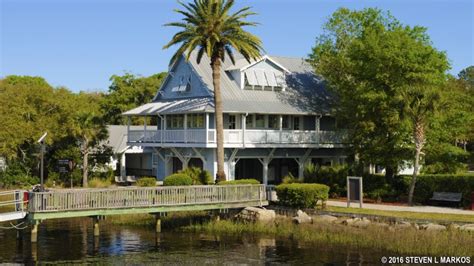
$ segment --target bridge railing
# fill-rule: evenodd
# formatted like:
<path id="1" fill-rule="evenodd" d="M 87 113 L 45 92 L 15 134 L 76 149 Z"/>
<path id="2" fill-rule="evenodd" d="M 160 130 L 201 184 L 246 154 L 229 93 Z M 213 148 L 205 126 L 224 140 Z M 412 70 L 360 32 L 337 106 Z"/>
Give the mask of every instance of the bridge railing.
<path id="1" fill-rule="evenodd" d="M 211 185 L 209 186 L 163 187 L 135 188 L 99 189 L 83 189 L 57 190 L 46 192 L 35 192 L 30 194 L 30 201 L 28 207 L 29 212 L 49 212 L 102 209 L 134 208 L 145 207 L 173 206 L 211 204 L 253 202 L 258 202 L 266 201 L 266 191 L 264 185 L 237 185 L 223 186 Z"/>

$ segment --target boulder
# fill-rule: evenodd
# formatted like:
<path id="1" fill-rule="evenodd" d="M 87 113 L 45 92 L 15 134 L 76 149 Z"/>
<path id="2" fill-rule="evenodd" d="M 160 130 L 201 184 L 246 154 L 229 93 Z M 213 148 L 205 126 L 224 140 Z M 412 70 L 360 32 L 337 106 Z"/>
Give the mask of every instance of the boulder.
<path id="1" fill-rule="evenodd" d="M 352 223 L 351 226 L 357 227 L 360 228 L 366 228 L 371 224 L 370 220 L 366 219 L 367 218 L 363 218 L 359 220 Z"/>
<path id="2" fill-rule="evenodd" d="M 313 219 L 314 222 L 325 223 L 332 223 L 339 219 L 338 218 L 334 216 L 328 215 L 316 215 L 318 216 L 314 216 Z"/>
<path id="3" fill-rule="evenodd" d="M 429 231 L 442 231 L 447 229 L 446 226 L 441 225 L 432 223 L 428 223 L 428 224 L 421 225 L 420 228 L 421 229 Z"/>
<path id="4" fill-rule="evenodd" d="M 276 215 L 274 210 L 269 210 L 261 208 L 253 207 L 247 207 L 235 216 L 237 217 L 235 218 L 242 220 L 242 221 L 253 222 L 257 222 L 266 223 L 266 224 L 274 222 Z"/>
<path id="5" fill-rule="evenodd" d="M 412 227 L 412 224 L 408 222 L 404 221 L 401 221 L 393 225 L 393 228 L 396 229 L 406 229 Z"/>
<path id="6" fill-rule="evenodd" d="M 313 220 L 312 219 L 309 215 L 304 212 L 300 210 L 298 210 L 296 216 L 292 219 L 294 223 L 299 224 L 308 223 L 312 223 Z"/>
<path id="7" fill-rule="evenodd" d="M 459 230 L 464 231 L 474 232 L 474 224 L 466 224 L 461 226 L 460 225 Z"/>
<path id="8" fill-rule="evenodd" d="M 342 224 L 347 225 L 351 225 L 356 222 L 362 220 L 359 218 L 352 218 L 350 219 L 346 219 L 342 221 Z"/>

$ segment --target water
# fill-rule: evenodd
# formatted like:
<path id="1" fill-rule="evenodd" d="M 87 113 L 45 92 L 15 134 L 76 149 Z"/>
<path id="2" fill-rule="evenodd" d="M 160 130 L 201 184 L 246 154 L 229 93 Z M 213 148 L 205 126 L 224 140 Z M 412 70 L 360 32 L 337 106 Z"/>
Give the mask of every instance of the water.
<path id="1" fill-rule="evenodd" d="M 175 232 L 165 229 L 157 237 L 152 228 L 135 226 L 129 226 L 101 225 L 101 237 L 93 237 L 91 219 L 68 219 L 64 220 L 49 220 L 40 225 L 38 236 L 38 244 L 30 243 L 29 231 L 24 231 L 17 240 L 16 230 L 6 230 L 0 229 L 0 263 L 46 263 L 79 264 L 88 263 L 95 264 L 132 265 L 171 264 L 204 265 L 228 265 L 295 264 L 318 265 L 325 264 L 330 265 L 379 264 L 379 260 L 382 255 L 368 251 L 356 251 L 341 247 L 336 248 L 310 245 L 287 239 L 276 239 L 265 237 L 217 237 L 205 234 Z"/>

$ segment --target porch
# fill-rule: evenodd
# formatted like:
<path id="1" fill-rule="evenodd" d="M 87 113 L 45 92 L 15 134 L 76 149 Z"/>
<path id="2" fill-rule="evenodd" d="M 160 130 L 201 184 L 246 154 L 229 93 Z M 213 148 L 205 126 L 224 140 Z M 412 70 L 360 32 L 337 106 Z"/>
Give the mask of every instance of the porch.
<path id="1" fill-rule="evenodd" d="M 300 130 L 259 130 L 253 129 L 249 130 L 239 129 L 224 129 L 224 144 L 229 147 L 249 147 L 268 144 L 293 144 L 297 145 L 312 144 L 343 144 L 342 134 L 340 132 L 332 131 Z M 214 147 L 216 144 L 216 129 L 199 129 L 147 130 L 128 130 L 128 142 L 135 145 L 140 144 L 201 144 L 206 147 Z"/>

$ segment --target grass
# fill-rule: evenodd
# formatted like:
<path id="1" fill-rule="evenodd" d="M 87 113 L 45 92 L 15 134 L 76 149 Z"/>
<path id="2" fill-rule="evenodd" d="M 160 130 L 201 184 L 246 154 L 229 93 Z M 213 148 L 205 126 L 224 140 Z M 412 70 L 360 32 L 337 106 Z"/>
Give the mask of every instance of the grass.
<path id="1" fill-rule="evenodd" d="M 198 222 L 202 222 L 208 220 L 210 216 L 207 212 L 203 211 L 196 211 L 192 212 L 177 212 L 169 213 L 166 217 L 161 217 L 162 223 L 163 228 L 175 228 L 183 226 L 187 226 L 194 223 Z M 133 215 L 119 215 L 107 216 L 106 222 L 115 225 L 138 226 L 155 226 L 155 216 L 151 214 L 135 214 Z"/>
<path id="2" fill-rule="evenodd" d="M 88 187 L 93 188 L 106 188 L 111 186 L 112 184 L 111 180 L 107 179 L 96 178 L 92 178 L 88 183 Z"/>
<path id="3" fill-rule="evenodd" d="M 474 215 L 453 214 L 433 213 L 412 212 L 402 211 L 393 211 L 377 210 L 369 209 L 351 208 L 331 206 L 327 206 L 325 210 L 332 212 L 345 213 L 364 214 L 371 215 L 386 216 L 390 217 L 410 219 L 427 220 L 437 221 L 456 222 L 468 222 L 474 223 Z"/>
<path id="4" fill-rule="evenodd" d="M 337 247 L 345 246 L 349 248 L 366 249 L 388 252 L 392 254 L 440 256 L 471 256 L 474 252 L 474 238 L 472 233 L 451 230 L 439 232 L 429 231 L 423 231 L 412 228 L 394 231 L 378 226 L 373 226 L 363 229 L 334 224 L 315 224 L 295 225 L 287 218 L 280 218 L 275 224 L 269 225 L 235 222 L 227 220 L 213 221 L 188 226 L 181 229 L 187 232 L 203 232 L 218 235 L 232 235 L 236 236 L 253 235 L 271 236 L 284 239 L 292 239 L 308 243 L 312 245 L 327 245 Z"/>

